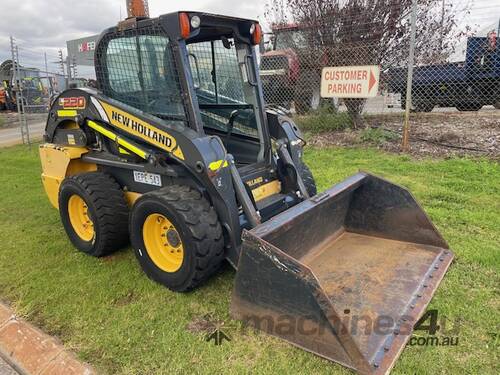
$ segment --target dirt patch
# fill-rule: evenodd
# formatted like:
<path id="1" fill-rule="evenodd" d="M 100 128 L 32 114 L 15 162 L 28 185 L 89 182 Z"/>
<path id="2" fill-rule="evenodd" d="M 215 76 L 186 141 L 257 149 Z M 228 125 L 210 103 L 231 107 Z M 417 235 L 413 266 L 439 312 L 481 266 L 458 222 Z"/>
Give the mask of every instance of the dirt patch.
<path id="1" fill-rule="evenodd" d="M 438 158 L 456 156 L 482 156 L 497 160 L 500 160 L 500 110 L 490 109 L 472 113 L 452 112 L 436 112 L 425 114 L 412 114 L 410 133 L 411 155 L 417 157 L 425 157 L 429 156 Z M 368 129 L 381 129 L 386 135 L 373 140 L 365 140 L 366 129 L 348 130 L 338 131 L 309 136 L 309 144 L 318 147 L 333 146 L 350 146 L 364 144 L 370 144 L 386 151 L 397 153 L 401 153 L 401 138 L 403 123 L 402 115 L 379 115 L 366 118 L 366 125 Z"/>
<path id="2" fill-rule="evenodd" d="M 202 333 L 210 333 L 214 331 L 217 327 L 221 325 L 221 322 L 217 321 L 212 317 L 208 315 L 193 318 L 187 325 L 186 328 L 189 332 L 197 334 Z"/>
<path id="3" fill-rule="evenodd" d="M 133 302 L 138 300 L 138 296 L 134 294 L 134 292 L 133 291 L 129 291 L 126 295 L 121 296 L 113 300 L 113 304 L 118 307 L 126 306 L 127 305 L 133 303 Z"/>

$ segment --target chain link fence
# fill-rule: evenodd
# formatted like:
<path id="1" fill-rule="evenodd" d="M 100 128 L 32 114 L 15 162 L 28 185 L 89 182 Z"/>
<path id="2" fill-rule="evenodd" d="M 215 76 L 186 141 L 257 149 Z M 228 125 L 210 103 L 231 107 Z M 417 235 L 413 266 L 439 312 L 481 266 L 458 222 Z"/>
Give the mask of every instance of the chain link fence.
<path id="1" fill-rule="evenodd" d="M 395 90 L 391 91 L 390 86 L 394 78 L 404 88 L 406 84 L 406 61 L 399 61 L 401 66 L 391 70 L 390 65 L 382 64 L 379 86 L 380 90 L 374 98 L 365 99 L 341 97 L 337 98 L 321 98 L 321 75 L 323 67 L 335 67 L 365 65 L 378 65 L 370 55 L 369 51 L 378 47 L 377 43 L 366 41 L 334 46 L 325 46 L 320 49 L 310 49 L 294 43 L 283 42 L 279 40 L 292 37 L 286 34 L 294 34 L 299 35 L 313 31 L 291 28 L 284 28 L 276 32 L 273 37 L 276 44 L 275 49 L 264 53 L 261 58 L 260 73 L 263 86 L 264 97 L 268 105 L 280 107 L 300 119 L 305 117 L 318 116 L 325 113 L 347 113 L 349 117 L 349 126 L 358 126 L 362 114 L 392 114 L 401 112 L 401 94 Z"/>
<path id="2" fill-rule="evenodd" d="M 260 53 L 260 72 L 265 100 L 268 106 L 280 108 L 290 114 L 303 129 L 315 132 L 326 132 L 348 128 L 369 129 L 374 127 L 390 129 L 394 137 L 402 138 L 405 127 L 412 126 L 412 135 L 422 124 L 431 122 L 434 117 L 441 116 L 442 122 L 470 123 L 472 118 L 480 122 L 484 114 L 495 114 L 500 107 L 500 48 L 497 41 L 499 24 L 482 24 L 482 18 L 470 19 L 466 14 L 485 14 L 499 10 L 494 6 L 471 7 L 469 1 L 455 0 L 392 0 L 377 2 L 350 0 L 343 1 L 319 2 L 312 0 L 291 0 L 287 2 L 276 0 L 284 9 L 275 13 L 272 29 L 266 36 L 266 43 Z M 29 124 L 39 126 L 44 121 L 51 99 L 69 85 L 68 70 L 73 77 L 77 76 L 76 67 L 60 53 L 46 52 L 12 39 L 11 57 L 0 65 L 0 77 L 3 89 L 8 99 L 1 109 L 16 110 L 18 105 L 23 109 L 6 116 L 21 125 L 20 133 L 25 143 Z M 321 71 L 325 67 L 357 66 L 359 65 L 378 65 L 380 69 L 377 95 L 366 99 L 352 98 L 321 98 Z M 222 79 L 218 84 L 220 90 L 232 90 Z M 200 70 L 204 65 L 203 58 L 198 63 Z M 494 140 L 500 142 L 496 134 Z"/>
<path id="3" fill-rule="evenodd" d="M 269 35 L 260 62 L 260 71 L 266 103 L 286 110 L 304 129 L 319 132 L 341 129 L 392 125 L 391 129 L 401 138 L 405 125 L 415 125 L 428 120 L 431 113 L 462 113 L 466 116 L 500 109 L 500 48 L 497 41 L 498 25 L 470 24 L 465 14 L 471 14 L 471 6 L 459 1 L 398 1 L 380 2 L 332 1 L 330 8 L 323 8 L 317 1 L 293 0 L 278 12 L 274 9 L 275 22 Z M 359 66 L 357 65 L 376 65 L 380 67 L 380 80 L 377 96 L 365 99 L 343 98 L 322 98 L 320 94 L 321 70 L 325 67 Z M 475 11 L 488 11 L 489 7 Z"/>
<path id="4" fill-rule="evenodd" d="M 27 145 L 41 139 L 51 101 L 59 93 L 68 87 L 68 80 L 65 71 L 65 66 L 60 56 L 31 48 L 11 37 L 10 44 L 10 58 L 0 62 L 0 87 L 2 98 L 0 105 L 0 129 L 5 131 L 0 134 L 0 144 L 5 145 L 15 144 L 21 141 Z"/>

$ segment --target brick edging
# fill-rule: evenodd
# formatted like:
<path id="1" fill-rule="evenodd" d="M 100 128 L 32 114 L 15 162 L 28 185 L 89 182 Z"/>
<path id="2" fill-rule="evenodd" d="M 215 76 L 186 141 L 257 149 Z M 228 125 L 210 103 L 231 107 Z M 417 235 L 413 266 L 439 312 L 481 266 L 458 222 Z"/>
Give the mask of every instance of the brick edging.
<path id="1" fill-rule="evenodd" d="M 0 302 L 0 356 L 17 371 L 23 375 L 96 375 L 95 370 L 91 366 L 80 361 L 55 338 L 48 335 L 24 320 L 16 318 L 14 312 L 7 306 Z"/>

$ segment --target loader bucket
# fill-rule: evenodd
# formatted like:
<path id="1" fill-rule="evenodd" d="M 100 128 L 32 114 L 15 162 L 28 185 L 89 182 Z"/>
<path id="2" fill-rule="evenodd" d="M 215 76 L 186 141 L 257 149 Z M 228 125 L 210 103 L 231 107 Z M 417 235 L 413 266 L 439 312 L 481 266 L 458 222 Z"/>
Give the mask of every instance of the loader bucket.
<path id="1" fill-rule="evenodd" d="M 385 374 L 389 372 L 410 336 L 415 322 L 421 317 L 453 258 L 452 252 L 417 202 L 407 190 L 370 174 L 358 173 L 327 191 L 297 205 L 243 234 L 243 244 L 231 304 L 231 317 L 244 321 L 248 325 L 284 339 L 297 346 L 344 365 L 364 374 Z"/>

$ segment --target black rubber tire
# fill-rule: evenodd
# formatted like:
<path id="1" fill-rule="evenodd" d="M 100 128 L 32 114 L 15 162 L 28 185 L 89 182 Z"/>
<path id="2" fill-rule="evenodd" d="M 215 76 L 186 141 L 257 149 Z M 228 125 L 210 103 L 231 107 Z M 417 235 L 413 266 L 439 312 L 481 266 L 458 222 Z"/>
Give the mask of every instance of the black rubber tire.
<path id="1" fill-rule="evenodd" d="M 305 163 L 301 162 L 300 162 L 297 167 L 299 173 L 303 181 L 307 191 L 309 193 L 310 197 L 315 196 L 317 193 L 317 189 L 315 181 L 312 173 L 309 168 Z"/>
<path id="2" fill-rule="evenodd" d="M 62 223 L 70 240 L 77 249 L 89 255 L 98 257 L 106 255 L 127 245 L 128 241 L 128 219 L 129 209 L 122 190 L 113 177 L 101 172 L 89 172 L 71 176 L 64 179 L 59 190 L 59 210 Z M 74 230 L 68 214 L 68 202 L 71 196 L 76 194 L 81 197 L 85 202 L 88 208 L 88 213 L 93 223 L 95 234 L 92 240 L 84 241 Z"/>
<path id="3" fill-rule="evenodd" d="M 474 112 L 479 111 L 482 107 L 483 105 L 479 103 L 475 103 L 474 102 L 470 103 L 460 103 L 456 105 L 457 110 L 463 112 L 471 111 Z"/>
<path id="4" fill-rule="evenodd" d="M 426 113 L 430 112 L 434 109 L 435 105 L 433 103 L 425 101 L 419 102 L 420 101 L 416 101 L 413 106 L 413 112 L 422 112 Z"/>
<path id="5" fill-rule="evenodd" d="M 143 195 L 136 201 L 131 212 L 130 225 L 131 242 L 140 265 L 149 278 L 176 292 L 186 292 L 195 288 L 215 273 L 219 268 L 224 258 L 224 243 L 222 229 L 215 210 L 199 191 L 191 187 L 182 185 L 172 185 Z M 175 227 L 184 245 L 184 257 L 180 268 L 174 272 L 167 272 L 161 269 L 155 264 L 147 253 L 142 234 L 144 222 L 149 215 L 155 213 L 161 214 L 171 221 Z"/>

